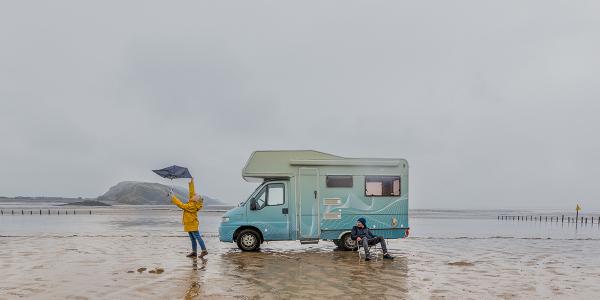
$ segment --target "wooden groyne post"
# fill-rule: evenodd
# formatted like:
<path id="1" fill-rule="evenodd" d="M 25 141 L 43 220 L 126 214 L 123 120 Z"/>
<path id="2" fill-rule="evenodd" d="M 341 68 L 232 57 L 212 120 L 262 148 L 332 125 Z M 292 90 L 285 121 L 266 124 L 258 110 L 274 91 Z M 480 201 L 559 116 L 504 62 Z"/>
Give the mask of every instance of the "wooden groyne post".
<path id="1" fill-rule="evenodd" d="M 568 215 L 565 219 L 565 215 L 555 216 L 525 216 L 503 215 L 498 215 L 497 218 L 499 220 L 526 221 L 525 222 L 529 221 L 536 222 L 539 220 L 540 223 L 545 222 L 554 222 L 558 223 L 559 222 L 563 223 L 567 220 L 567 223 L 583 224 L 598 224 L 600 227 L 600 216 L 597 218 L 593 216 L 576 216 L 572 218 Z M 596 223 L 594 222 L 596 218 Z"/>
<path id="2" fill-rule="evenodd" d="M 43 215 L 45 211 L 48 215 L 52 215 L 52 211 L 53 210 L 49 209 L 47 211 L 40 209 L 37 211 L 39 215 Z M 15 210 L 11 208 L 10 213 L 11 215 L 15 215 Z M 72 212 L 73 216 L 77 214 L 77 210 L 74 209 Z M 0 208 L 0 215 L 4 215 L 4 210 Z M 60 215 L 61 213 L 60 209 L 57 209 L 56 212 L 57 215 Z M 65 215 L 69 215 L 69 210 L 65 210 L 64 213 Z M 25 215 L 25 211 L 23 208 L 21 211 L 21 215 Z M 88 210 L 88 214 L 92 216 L 92 210 Z M 29 214 L 32 215 L 34 210 L 29 210 Z M 8 215 L 9 211 L 7 210 L 6 214 Z M 17 209 L 17 213 L 18 215 L 18 211 Z"/>

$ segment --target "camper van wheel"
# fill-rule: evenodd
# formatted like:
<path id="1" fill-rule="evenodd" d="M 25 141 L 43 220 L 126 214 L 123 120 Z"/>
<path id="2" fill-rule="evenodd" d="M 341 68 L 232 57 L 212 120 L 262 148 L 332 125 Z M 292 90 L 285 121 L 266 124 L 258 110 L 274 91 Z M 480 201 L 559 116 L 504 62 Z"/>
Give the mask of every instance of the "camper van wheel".
<path id="1" fill-rule="evenodd" d="M 351 235 L 351 233 L 347 233 L 343 235 L 342 236 L 340 240 L 340 248 L 347 251 L 356 250 L 356 241 L 352 240 Z"/>
<path id="2" fill-rule="evenodd" d="M 260 238 L 258 234 L 255 230 L 249 229 L 244 229 L 237 235 L 237 239 L 236 241 L 239 248 L 243 251 L 257 251 L 260 246 Z"/>

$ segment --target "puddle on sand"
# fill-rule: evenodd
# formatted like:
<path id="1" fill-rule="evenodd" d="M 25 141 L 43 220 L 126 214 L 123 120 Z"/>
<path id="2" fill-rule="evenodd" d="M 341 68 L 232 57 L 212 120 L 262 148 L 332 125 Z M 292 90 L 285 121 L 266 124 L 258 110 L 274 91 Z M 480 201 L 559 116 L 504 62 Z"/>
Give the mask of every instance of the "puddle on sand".
<path id="1" fill-rule="evenodd" d="M 462 261 L 459 261 L 455 262 L 449 262 L 448 265 L 455 266 L 474 266 L 474 264 L 470 262 Z"/>
<path id="2" fill-rule="evenodd" d="M 406 278 L 408 270 L 406 257 L 398 256 L 392 261 L 365 262 L 359 261 L 357 252 L 334 251 L 330 249 L 292 250 L 279 250 L 265 249 L 259 252 L 240 252 L 234 249 L 229 249 L 220 254 L 210 256 L 208 260 L 202 263 L 203 267 L 196 268 L 201 272 L 192 273 L 187 284 L 188 288 L 185 297 L 196 294 L 208 296 L 235 297 L 243 296 L 247 299 L 260 298 L 272 298 L 277 299 L 302 298 L 309 299 L 331 297 L 359 297 L 366 294 L 376 298 L 388 298 L 401 299 L 406 297 Z"/>

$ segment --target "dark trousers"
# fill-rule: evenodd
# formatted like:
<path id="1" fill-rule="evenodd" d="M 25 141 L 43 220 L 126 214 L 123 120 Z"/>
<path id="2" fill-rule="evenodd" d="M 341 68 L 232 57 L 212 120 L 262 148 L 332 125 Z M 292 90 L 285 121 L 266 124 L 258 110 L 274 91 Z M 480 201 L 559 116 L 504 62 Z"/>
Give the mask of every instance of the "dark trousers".
<path id="1" fill-rule="evenodd" d="M 203 240 L 199 232 L 200 231 L 191 231 L 193 232 L 188 232 L 192 245 L 192 250 L 195 254 L 197 251 L 197 247 L 196 243 L 198 243 L 200 246 L 202 250 L 206 250 L 206 248 Z"/>
<path id="2" fill-rule="evenodd" d="M 387 253 L 387 248 L 386 243 L 384 238 L 378 236 L 378 237 L 371 238 L 369 239 L 365 238 L 361 239 L 362 245 L 367 256 L 369 255 L 369 245 L 374 245 L 378 243 L 380 243 L 382 250 L 384 254 Z"/>

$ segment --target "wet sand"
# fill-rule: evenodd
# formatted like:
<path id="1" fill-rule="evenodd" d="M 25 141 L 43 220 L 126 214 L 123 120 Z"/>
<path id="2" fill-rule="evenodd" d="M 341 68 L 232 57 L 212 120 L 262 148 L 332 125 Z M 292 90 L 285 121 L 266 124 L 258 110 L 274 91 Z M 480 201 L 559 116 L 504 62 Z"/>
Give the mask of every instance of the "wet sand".
<path id="1" fill-rule="evenodd" d="M 529 299 L 533 298 L 592 299 L 600 294 L 600 240 L 589 237 L 584 238 L 480 237 L 446 237 L 424 236 L 390 241 L 390 249 L 396 260 L 360 261 L 356 252 L 337 251 L 331 242 L 323 242 L 317 245 L 301 245 L 296 242 L 275 242 L 263 244 L 261 252 L 243 254 L 232 244 L 219 242 L 213 225 L 220 218 L 218 213 L 204 215 L 206 242 L 210 252 L 206 260 L 185 258 L 190 247 L 188 238 L 179 230 L 178 220 L 170 220 L 177 212 L 167 211 L 146 215 L 110 214 L 86 220 L 103 227 L 99 229 L 82 221 L 80 233 L 72 218 L 70 227 L 58 225 L 33 235 L 29 229 L 19 232 L 7 232 L 7 225 L 0 228 L 0 266 L 2 270 L 0 285 L 0 299 L 24 298 L 65 299 L 128 298 L 165 299 L 307 299 L 312 298 L 367 299 Z M 21 216 L 0 221 L 0 225 L 32 222 L 31 217 Z"/>

